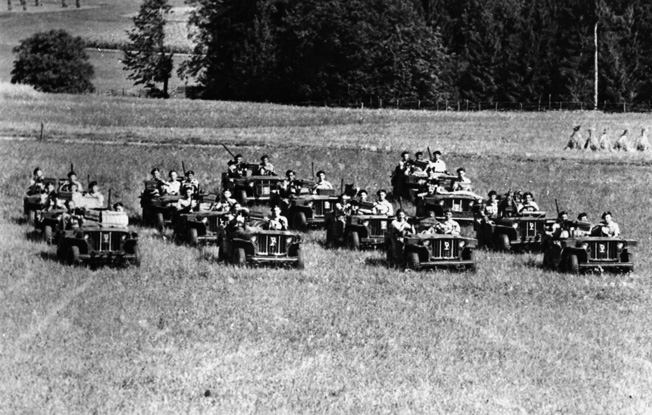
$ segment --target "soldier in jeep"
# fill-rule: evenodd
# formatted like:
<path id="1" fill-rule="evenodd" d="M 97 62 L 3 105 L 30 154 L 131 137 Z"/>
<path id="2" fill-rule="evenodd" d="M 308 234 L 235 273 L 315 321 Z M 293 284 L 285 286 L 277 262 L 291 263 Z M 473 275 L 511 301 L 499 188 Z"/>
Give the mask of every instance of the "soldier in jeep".
<path id="1" fill-rule="evenodd" d="M 593 233 L 603 236 L 614 237 L 618 237 L 620 234 L 620 229 L 618 224 L 613 221 L 611 211 L 603 212 L 602 218 L 602 222 L 598 225 L 594 229 Z"/>
<path id="2" fill-rule="evenodd" d="M 525 192 L 523 195 L 524 200 L 520 206 L 519 209 L 519 213 L 526 212 L 536 212 L 540 210 L 538 204 L 534 201 L 533 194 L 530 192 Z"/>
<path id="3" fill-rule="evenodd" d="M 321 170 L 316 173 L 317 178 L 317 182 L 313 187 L 312 192 L 313 194 L 317 194 L 319 190 L 323 189 L 327 190 L 329 189 L 333 189 L 333 187 L 331 183 L 326 180 L 326 176 L 325 171 Z"/>
<path id="4" fill-rule="evenodd" d="M 390 226 L 390 230 L 397 238 L 401 238 L 400 241 L 404 237 L 415 233 L 415 230 L 412 224 L 410 224 L 405 213 L 403 209 L 398 209 L 396 213 L 396 218 L 392 221 Z"/>
<path id="5" fill-rule="evenodd" d="M 270 163 L 268 155 L 263 155 L 261 158 L 261 162 L 258 167 L 259 171 L 259 174 L 265 176 L 276 176 L 275 170 L 273 165 Z"/>
<path id="6" fill-rule="evenodd" d="M 61 190 L 75 193 L 73 192 L 82 192 L 83 190 L 83 186 L 81 182 L 77 180 L 77 176 L 75 172 L 71 170 L 68 174 L 68 180 L 61 186 Z M 73 186 L 76 186 L 75 190 L 73 190 Z"/>
<path id="7" fill-rule="evenodd" d="M 373 214 L 379 215 L 383 215 L 392 216 L 393 214 L 393 206 L 387 199 L 387 193 L 385 189 L 381 189 L 377 191 L 377 196 L 378 200 L 374 204 L 373 210 Z"/>
<path id="8" fill-rule="evenodd" d="M 84 224 L 84 220 L 83 216 L 77 212 L 75 202 L 72 200 L 67 200 L 65 204 L 66 210 L 61 217 L 61 229 L 68 230 L 73 229 L 77 229 Z"/>
<path id="9" fill-rule="evenodd" d="M 443 234 L 460 235 L 461 233 L 461 228 L 458 222 L 453 219 L 453 213 L 448 208 L 444 212 L 445 217 L 445 221 L 441 222 L 435 226 L 435 230 L 439 233 Z"/>
<path id="10" fill-rule="evenodd" d="M 171 208 L 175 211 L 179 213 L 188 213 L 196 209 L 197 205 L 197 201 L 193 198 L 193 190 L 192 186 L 186 186 L 182 189 L 183 197 L 176 202 L 176 203 L 171 205 Z"/>
<path id="11" fill-rule="evenodd" d="M 268 217 L 264 227 L 267 230 L 288 230 L 288 221 L 286 217 L 281 215 L 281 207 L 278 205 L 274 205 L 271 210 L 271 214 Z"/>
<path id="12" fill-rule="evenodd" d="M 90 198 L 95 199 L 97 208 L 98 207 L 102 207 L 104 204 L 104 196 L 100 193 L 99 188 L 97 181 L 93 181 L 89 183 L 89 191 L 84 195 L 88 198 Z"/>

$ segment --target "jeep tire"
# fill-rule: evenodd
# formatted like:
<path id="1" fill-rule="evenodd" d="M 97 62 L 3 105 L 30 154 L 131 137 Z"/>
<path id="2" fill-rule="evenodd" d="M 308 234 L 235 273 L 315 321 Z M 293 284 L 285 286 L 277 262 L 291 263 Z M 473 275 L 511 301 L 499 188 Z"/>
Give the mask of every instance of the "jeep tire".
<path id="1" fill-rule="evenodd" d="M 80 257 L 79 259 L 80 254 L 79 247 L 75 245 L 73 245 L 68 247 L 66 254 L 66 258 L 67 264 L 71 266 L 78 265 L 79 265 L 80 261 Z"/>
<path id="2" fill-rule="evenodd" d="M 45 241 L 47 245 L 51 245 L 53 242 L 53 230 L 51 226 L 49 225 L 45 225 L 44 228 L 43 233 L 43 237 L 44 243 Z"/>
<path id="3" fill-rule="evenodd" d="M 293 228 L 299 231 L 304 232 L 307 230 L 307 220 L 304 212 L 296 212 L 293 217 L 293 221 L 292 222 Z"/>
<path id="4" fill-rule="evenodd" d="M 353 231 L 349 233 L 349 235 L 348 240 L 350 249 L 355 250 L 360 250 L 360 240 L 358 232 L 354 231 Z"/>

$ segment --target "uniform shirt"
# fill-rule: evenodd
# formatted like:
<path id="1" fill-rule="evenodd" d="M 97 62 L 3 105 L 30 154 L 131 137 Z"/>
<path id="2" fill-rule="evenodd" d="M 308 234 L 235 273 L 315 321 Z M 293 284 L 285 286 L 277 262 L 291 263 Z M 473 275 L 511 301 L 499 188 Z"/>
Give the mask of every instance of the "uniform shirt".
<path id="1" fill-rule="evenodd" d="M 445 173 L 447 169 L 446 163 L 443 160 L 439 159 L 440 160 L 433 161 L 429 163 L 429 168 L 430 172 L 435 173 Z"/>
<path id="2" fill-rule="evenodd" d="M 189 212 L 196 207 L 196 202 L 192 197 L 190 198 L 185 198 L 179 199 L 175 205 L 174 206 L 178 211 L 183 212 Z"/>
<path id="3" fill-rule="evenodd" d="M 396 219 L 391 222 L 391 229 L 394 234 L 398 236 L 402 236 L 405 234 L 411 234 L 415 233 L 412 225 L 406 220 L 402 221 L 402 222 Z"/>
<path id="4" fill-rule="evenodd" d="M 270 163 L 260 163 L 259 166 L 260 174 L 263 175 L 273 175 L 275 172 L 274 166 Z"/>
<path id="5" fill-rule="evenodd" d="M 98 207 L 102 207 L 104 204 L 104 197 L 101 193 L 97 192 L 99 193 L 88 193 L 84 196 L 87 198 L 91 198 L 96 199 L 97 203 L 96 201 Z"/>
<path id="6" fill-rule="evenodd" d="M 461 233 L 461 229 L 459 223 L 451 219 L 450 219 L 443 222 L 442 222 L 438 225 L 438 229 L 441 233 L 457 235 Z"/>
<path id="7" fill-rule="evenodd" d="M 177 180 L 173 180 L 175 181 L 168 182 L 163 186 L 163 190 L 165 194 L 172 195 L 178 195 L 180 191 L 181 184 L 182 183 Z"/>
<path id="8" fill-rule="evenodd" d="M 530 202 L 526 202 L 520 207 L 519 212 L 524 211 L 538 211 L 540 210 L 538 205 L 536 202 L 532 201 Z"/>
<path id="9" fill-rule="evenodd" d="M 619 226 L 618 224 L 612 221 L 611 223 L 607 224 L 606 222 L 602 222 L 600 225 L 602 229 L 603 233 L 604 233 L 608 236 L 613 237 L 619 236 L 620 235 L 620 231 Z"/>
<path id="10" fill-rule="evenodd" d="M 313 190 L 314 194 L 319 189 L 333 189 L 333 187 L 331 183 L 325 180 L 324 180 L 314 185 Z"/>
<path id="11" fill-rule="evenodd" d="M 267 229 L 272 230 L 287 230 L 288 228 L 288 222 L 287 218 L 283 216 L 279 216 L 275 218 L 271 217 L 268 217 Z"/>
<path id="12" fill-rule="evenodd" d="M 497 201 L 489 202 L 485 207 L 485 214 L 488 216 L 492 217 L 497 216 L 498 212 L 498 201 L 496 200 Z"/>
<path id="13" fill-rule="evenodd" d="M 392 216 L 393 214 L 393 206 L 389 201 L 385 200 L 381 201 L 379 201 L 374 204 L 373 213 L 375 214 Z"/>

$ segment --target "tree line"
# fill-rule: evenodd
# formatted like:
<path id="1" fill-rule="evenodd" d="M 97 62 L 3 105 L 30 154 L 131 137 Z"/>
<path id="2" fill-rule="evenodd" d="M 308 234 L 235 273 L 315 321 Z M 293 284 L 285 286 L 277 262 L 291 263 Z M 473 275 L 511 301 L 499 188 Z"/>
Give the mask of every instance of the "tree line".
<path id="1" fill-rule="evenodd" d="M 593 103 L 595 35 L 597 23 L 599 76 L 598 81 L 600 103 L 647 102 L 652 98 L 652 81 L 649 76 L 652 62 L 652 3 L 646 0 L 241 0 L 189 0 L 195 9 L 190 18 L 196 44 L 192 58 L 181 67 L 181 73 L 196 76 L 209 98 L 285 102 L 317 101 L 364 102 L 374 99 L 470 100 L 474 102 L 517 102 L 545 100 Z"/>

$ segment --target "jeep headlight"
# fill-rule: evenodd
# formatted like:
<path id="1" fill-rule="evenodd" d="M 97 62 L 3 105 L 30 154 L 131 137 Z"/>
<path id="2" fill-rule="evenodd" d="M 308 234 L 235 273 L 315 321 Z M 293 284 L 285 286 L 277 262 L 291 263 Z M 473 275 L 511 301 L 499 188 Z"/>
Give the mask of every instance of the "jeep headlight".
<path id="1" fill-rule="evenodd" d="M 293 238 L 292 236 L 288 236 L 287 238 L 286 236 L 286 244 L 288 244 L 288 245 L 293 243 Z"/>
<path id="2" fill-rule="evenodd" d="M 423 240 L 422 243 L 423 246 L 428 247 L 430 244 L 430 240 Z"/>
<path id="3" fill-rule="evenodd" d="M 201 220 L 202 223 L 207 224 L 208 224 L 208 219 L 207 217 L 203 217 Z"/>
<path id="4" fill-rule="evenodd" d="M 519 225 L 517 222 L 513 222 L 515 223 L 512 223 L 512 226 L 514 229 L 518 229 Z"/>
<path id="5" fill-rule="evenodd" d="M 458 245 L 460 249 L 464 248 L 466 244 L 466 241 L 459 241 Z"/>
<path id="6" fill-rule="evenodd" d="M 331 209 L 331 205 L 330 202 L 326 201 L 324 203 L 324 208 L 325 210 L 329 210 Z"/>
<path id="7" fill-rule="evenodd" d="M 622 242 L 618 242 L 616 245 L 618 251 L 621 251 L 624 247 L 624 243 Z"/>
<path id="8" fill-rule="evenodd" d="M 444 201 L 443 200 L 439 200 L 438 204 L 441 206 L 444 206 Z"/>
<path id="9" fill-rule="evenodd" d="M 369 222 L 370 221 L 366 220 L 362 222 L 362 224 L 364 227 L 368 227 L 369 226 Z"/>
<path id="10" fill-rule="evenodd" d="M 583 244 L 582 242 L 581 248 L 584 250 L 588 251 L 589 247 L 589 244 L 585 242 Z"/>
<path id="11" fill-rule="evenodd" d="M 90 235 L 88 234 L 83 234 L 83 238 L 86 240 L 89 240 L 90 239 Z"/>
<path id="12" fill-rule="evenodd" d="M 249 186 L 253 188 L 254 186 L 254 182 L 250 182 L 249 185 Z"/>
<path id="13" fill-rule="evenodd" d="M 127 234 L 122 234 L 121 237 L 121 241 L 125 242 L 124 241 L 127 239 Z"/>
<path id="14" fill-rule="evenodd" d="M 253 235 L 250 237 L 250 241 L 253 243 L 256 243 L 257 239 L 257 236 Z"/>

